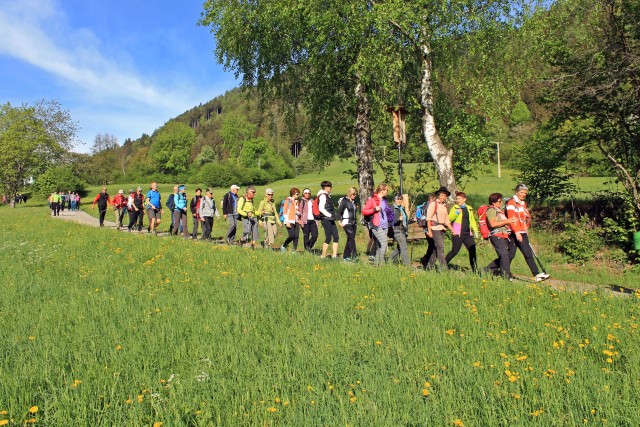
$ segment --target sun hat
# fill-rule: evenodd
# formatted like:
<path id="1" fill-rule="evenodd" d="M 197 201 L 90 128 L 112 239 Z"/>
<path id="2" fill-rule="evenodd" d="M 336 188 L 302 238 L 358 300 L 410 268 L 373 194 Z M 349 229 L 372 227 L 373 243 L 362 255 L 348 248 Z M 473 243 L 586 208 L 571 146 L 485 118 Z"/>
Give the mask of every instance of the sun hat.
<path id="1" fill-rule="evenodd" d="M 435 194 L 437 198 L 437 196 L 442 193 L 446 193 L 446 194 L 448 198 L 451 194 L 447 189 L 446 187 L 442 186 L 433 194 Z"/>

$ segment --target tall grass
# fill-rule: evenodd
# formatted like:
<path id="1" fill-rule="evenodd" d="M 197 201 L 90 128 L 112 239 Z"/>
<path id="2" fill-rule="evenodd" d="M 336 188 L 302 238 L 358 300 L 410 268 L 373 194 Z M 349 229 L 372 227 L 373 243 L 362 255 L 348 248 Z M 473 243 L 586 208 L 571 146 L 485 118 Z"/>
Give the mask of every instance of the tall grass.
<path id="1" fill-rule="evenodd" d="M 0 259 L 3 276 L 0 306 L 0 419 L 19 426 L 35 419 L 35 425 L 148 426 L 158 422 L 166 426 L 251 425 L 458 425 L 473 426 L 602 424 L 636 426 L 639 422 L 640 371 L 637 297 L 621 299 L 594 292 L 555 292 L 543 286 L 488 280 L 458 273 L 421 273 L 395 267 L 375 269 L 365 265 L 345 265 L 304 255 L 294 256 L 85 227 L 49 218 L 44 208 L 0 209 L 1 230 Z"/>

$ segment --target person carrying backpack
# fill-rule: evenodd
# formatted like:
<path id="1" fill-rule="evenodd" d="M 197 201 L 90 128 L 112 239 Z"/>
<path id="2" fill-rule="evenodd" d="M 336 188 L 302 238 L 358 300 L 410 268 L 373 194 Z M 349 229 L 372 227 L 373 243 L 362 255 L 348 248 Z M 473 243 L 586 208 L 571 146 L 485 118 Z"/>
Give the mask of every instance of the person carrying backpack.
<path id="1" fill-rule="evenodd" d="M 467 250 L 469 255 L 469 261 L 472 271 L 477 272 L 475 236 L 478 237 L 478 226 L 473 212 L 473 208 L 466 204 L 467 197 L 465 193 L 458 191 L 456 194 L 456 204 L 450 209 L 449 218 L 452 224 L 453 231 L 452 238 L 452 248 L 445 258 L 448 266 L 453 258 L 457 255 L 463 243 Z"/>
<path id="2" fill-rule="evenodd" d="M 329 246 L 332 242 L 332 259 L 336 259 L 337 257 L 339 238 L 337 227 L 335 220 L 334 205 L 331 197 L 332 183 L 328 181 L 321 181 L 321 188 L 323 189 L 318 192 L 317 197 L 314 203 L 317 203 L 317 208 L 323 229 L 325 233 L 325 240 L 323 244 L 321 258 L 326 258 Z"/>
<path id="3" fill-rule="evenodd" d="M 107 188 L 102 186 L 101 192 L 95 197 L 92 205 L 92 209 L 95 209 L 96 204 L 98 205 L 99 213 L 99 226 L 102 227 L 104 226 L 104 221 L 108 205 L 111 204 L 111 200 L 107 192 Z"/>
<path id="4" fill-rule="evenodd" d="M 155 233 L 157 236 L 157 227 L 160 225 L 163 211 L 161 201 L 161 195 L 157 188 L 157 182 L 151 182 L 151 189 L 147 192 L 145 200 L 145 204 L 148 218 L 149 218 L 149 233 Z"/>
<path id="5" fill-rule="evenodd" d="M 357 194 L 357 189 L 354 187 L 350 187 L 347 192 L 347 193 L 339 202 L 338 211 L 339 225 L 344 229 L 347 239 L 343 253 L 343 260 L 346 262 L 353 262 L 357 261 L 357 251 L 355 239 L 357 223 L 356 222 L 356 207 L 354 201 Z"/>
<path id="6" fill-rule="evenodd" d="M 117 229 L 121 228 L 123 224 L 123 219 L 127 211 L 126 207 L 127 203 L 127 199 L 124 194 L 124 190 L 120 189 L 113 199 L 112 204 L 114 211 L 116 222 Z"/>
<path id="7" fill-rule="evenodd" d="M 198 209 L 198 217 L 202 223 L 203 236 L 202 239 L 205 240 L 211 240 L 211 233 L 214 221 L 214 215 L 219 218 L 219 213 L 218 213 L 211 189 L 206 189 L 205 196 L 200 199 Z"/>
<path id="8" fill-rule="evenodd" d="M 437 259 L 441 269 L 448 269 L 445 254 L 444 233 L 447 228 L 453 232 L 445 202 L 451 193 L 443 185 L 435 192 L 436 200 L 434 203 L 430 203 L 426 213 L 427 221 L 427 235 L 428 247 L 425 255 L 421 260 L 422 265 L 427 269 L 433 268 Z"/>
<path id="9" fill-rule="evenodd" d="M 195 190 L 195 196 L 191 199 L 190 204 L 190 211 L 193 219 L 192 238 L 193 240 L 197 240 L 198 228 L 200 221 L 199 213 L 199 209 L 202 197 L 202 191 L 200 187 Z"/>
<path id="10" fill-rule="evenodd" d="M 248 186 L 245 195 L 240 197 L 237 202 L 237 210 L 238 216 L 242 221 L 243 231 L 243 235 L 241 239 L 242 244 L 250 244 L 254 250 L 259 239 L 258 226 L 255 210 L 254 200 L 256 191 L 253 186 Z"/>
<path id="11" fill-rule="evenodd" d="M 178 188 L 179 191 L 177 195 L 174 196 L 174 201 L 175 205 L 173 213 L 173 224 L 174 222 L 173 234 L 177 236 L 179 231 L 179 227 L 181 226 L 183 235 L 185 239 L 189 237 L 187 225 L 187 205 L 186 186 L 181 184 Z"/>
<path id="12" fill-rule="evenodd" d="M 376 246 L 376 252 L 373 261 L 373 266 L 378 266 L 385 263 L 385 257 L 388 244 L 388 227 L 389 229 L 386 197 L 388 192 L 388 185 L 379 183 L 373 196 L 369 198 L 362 209 L 362 213 L 366 218 L 370 218 L 369 222 L 371 231 L 372 231 Z"/>
<path id="13" fill-rule="evenodd" d="M 256 214 L 259 218 L 261 217 L 266 234 L 264 244 L 264 248 L 271 248 L 275 242 L 277 235 L 277 226 L 283 227 L 274 200 L 274 193 L 273 189 L 269 188 L 265 191 L 265 198 L 260 203 Z"/>
<path id="14" fill-rule="evenodd" d="M 289 243 L 293 243 L 293 251 L 295 252 L 297 249 L 300 227 L 299 221 L 298 200 L 301 191 L 296 187 L 290 188 L 290 196 L 285 199 L 283 209 L 284 225 L 287 227 L 288 235 L 281 248 L 281 252 L 286 252 Z"/>
<path id="15" fill-rule="evenodd" d="M 404 266 L 410 266 L 410 260 L 408 250 L 407 238 L 408 232 L 408 216 L 402 204 L 404 200 L 402 194 L 397 194 L 394 198 L 394 202 L 393 207 L 394 211 L 393 234 L 396 245 L 396 247 L 390 256 L 390 261 L 396 261 L 400 257 Z"/>
<path id="16" fill-rule="evenodd" d="M 225 240 L 227 244 L 233 244 L 236 238 L 238 218 L 237 206 L 239 186 L 235 185 L 231 185 L 230 190 L 223 198 L 222 203 L 223 217 L 229 223 L 227 233 Z"/>
<path id="17" fill-rule="evenodd" d="M 304 239 L 304 249 L 307 251 L 311 251 L 318 238 L 318 229 L 317 222 L 313 214 L 313 203 L 314 201 L 311 197 L 311 191 L 309 188 L 305 188 L 302 194 L 302 198 L 299 203 L 300 223 L 302 228 Z"/>
<path id="18" fill-rule="evenodd" d="M 515 194 L 506 204 L 506 214 L 508 219 L 516 219 L 510 225 L 511 230 L 514 237 L 514 243 L 523 255 L 528 266 L 536 281 L 546 280 L 550 276 L 545 272 L 540 272 L 534 259 L 534 255 L 529 240 L 528 233 L 528 229 L 530 225 L 531 217 L 525 201 L 528 191 L 528 187 L 523 183 L 516 185 Z"/>
<path id="19" fill-rule="evenodd" d="M 165 205 L 169 211 L 170 219 L 171 223 L 170 221 L 169 229 L 167 230 L 170 235 L 173 235 L 174 222 L 173 217 L 173 212 L 175 208 L 175 199 L 179 192 L 178 188 L 179 186 L 178 185 L 174 185 L 173 189 L 173 193 L 168 196 L 167 201 Z"/>
<path id="20" fill-rule="evenodd" d="M 510 265 L 517 249 L 514 243 L 514 239 L 510 234 L 510 230 L 509 226 L 515 222 L 515 218 L 508 219 L 502 210 L 503 196 L 499 193 L 492 193 L 488 200 L 489 206 L 486 211 L 485 216 L 489 230 L 489 239 L 496 252 L 498 257 L 485 267 L 485 271 L 495 275 L 500 275 L 506 279 L 511 279 Z"/>

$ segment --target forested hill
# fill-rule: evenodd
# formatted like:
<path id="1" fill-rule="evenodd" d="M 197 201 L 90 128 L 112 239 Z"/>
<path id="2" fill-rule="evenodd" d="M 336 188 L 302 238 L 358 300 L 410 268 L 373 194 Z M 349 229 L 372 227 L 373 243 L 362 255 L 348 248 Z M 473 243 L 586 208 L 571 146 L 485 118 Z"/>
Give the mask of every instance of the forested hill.
<path id="1" fill-rule="evenodd" d="M 214 185 L 226 185 L 231 182 L 261 184 L 295 175 L 294 156 L 298 154 L 305 126 L 299 115 L 287 121 L 277 108 L 260 108 L 257 96 L 253 93 L 236 88 L 169 120 L 150 135 L 144 134 L 136 140 L 127 139 L 121 145 L 109 134 L 96 135 L 91 155 L 74 154 L 71 162 L 76 175 L 90 184 L 125 182 L 153 179 L 166 182 L 199 182 Z"/>

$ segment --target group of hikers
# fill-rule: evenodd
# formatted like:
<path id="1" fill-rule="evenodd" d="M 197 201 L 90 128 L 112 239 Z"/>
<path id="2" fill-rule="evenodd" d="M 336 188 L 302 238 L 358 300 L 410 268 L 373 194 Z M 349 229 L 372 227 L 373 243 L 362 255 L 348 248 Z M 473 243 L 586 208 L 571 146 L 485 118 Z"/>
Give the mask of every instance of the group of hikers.
<path id="1" fill-rule="evenodd" d="M 264 231 L 263 247 L 273 249 L 279 228 L 286 228 L 287 236 L 279 251 L 297 253 L 301 232 L 304 251 L 312 251 L 318 239 L 320 226 L 324 231 L 325 238 L 322 244 L 321 258 L 338 258 L 339 228 L 344 231 L 346 242 L 342 255 L 344 262 L 357 262 L 356 234 L 358 222 L 367 227 L 369 238 L 366 254 L 375 267 L 388 261 L 410 266 L 411 262 L 408 250 L 409 225 L 414 222 L 423 230 L 428 244 L 427 251 L 419 261 L 425 269 L 449 269 L 451 261 L 464 245 L 468 252 L 470 266 L 474 272 L 485 273 L 512 279 L 510 265 L 518 250 L 522 253 L 534 279 L 538 281 L 547 279 L 549 275 L 537 267 L 528 236 L 531 217 L 526 204 L 528 189 L 525 184 L 519 184 L 503 209 L 503 195 L 495 192 L 489 196 L 488 203 L 477 210 L 478 219 L 464 192 L 456 192 L 454 205 L 447 209 L 447 201 L 451 194 L 444 186 L 429 195 L 427 201 L 418 207 L 414 215 L 410 215 L 405 195 L 397 194 L 388 202 L 388 185 L 379 183 L 374 193 L 362 206 L 360 221 L 355 200 L 358 190 L 351 186 L 336 204 L 332 196 L 332 183 L 324 180 L 314 198 L 310 188 L 291 188 L 288 197 L 277 204 L 272 188 L 266 189 L 264 199 L 257 203 L 255 187 L 249 185 L 243 195 L 239 195 L 240 186 L 232 185 L 221 201 L 221 215 L 210 188 L 202 195 L 202 189 L 197 188 L 193 197 L 188 199 L 185 185 L 175 185 L 164 206 L 155 181 L 144 195 L 140 187 L 130 190 L 127 197 L 122 189 L 111 199 L 105 186 L 93 199 L 92 209 L 99 208 L 99 225 L 103 226 L 108 207 L 113 207 L 117 228 L 125 227 L 124 218 L 128 214 L 127 230 L 142 232 L 145 213 L 148 220 L 147 232 L 157 234 L 166 208 L 172 220 L 168 232 L 173 235 L 183 234 L 184 238 L 198 239 L 198 229 L 202 227 L 202 239 L 210 241 L 214 220 L 222 216 L 228 224 L 224 242 L 235 245 L 237 232 L 241 226 L 242 234 L 238 242 L 245 247 L 257 248 L 260 241 L 260 226 Z M 498 257 L 480 271 L 477 265 L 476 242 L 481 236 L 490 241 Z M 452 249 L 446 253 L 445 248 L 445 232 L 451 232 Z M 395 248 L 387 259 L 388 241 L 395 240 Z M 191 234 L 188 225 L 189 215 L 192 219 Z"/>
<path id="2" fill-rule="evenodd" d="M 69 193 L 55 191 L 51 193 L 48 199 L 48 204 L 53 216 L 58 216 L 60 212 L 65 210 L 65 207 L 71 211 L 79 210 L 81 197 L 78 192 L 67 192 Z"/>

